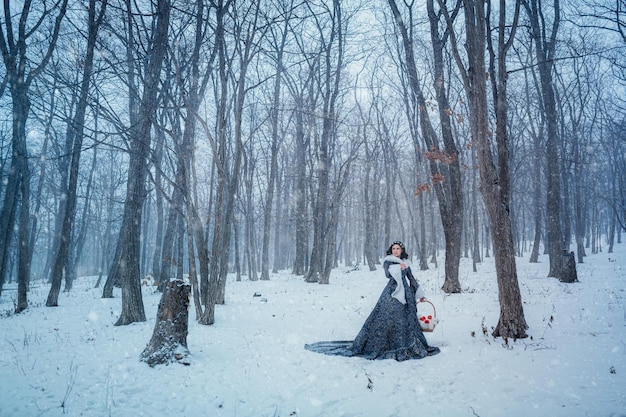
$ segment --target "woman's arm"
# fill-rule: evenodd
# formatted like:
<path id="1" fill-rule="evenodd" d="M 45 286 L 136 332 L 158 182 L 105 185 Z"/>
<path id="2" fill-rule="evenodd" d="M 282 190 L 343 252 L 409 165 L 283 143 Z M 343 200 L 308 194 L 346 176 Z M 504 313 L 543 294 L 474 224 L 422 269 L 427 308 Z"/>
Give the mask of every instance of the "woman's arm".
<path id="1" fill-rule="evenodd" d="M 390 261 L 384 261 L 383 266 L 384 272 L 386 277 L 390 279 L 393 278 L 389 271 L 389 267 L 391 263 Z"/>
<path id="2" fill-rule="evenodd" d="M 425 293 L 421 286 L 416 280 L 410 268 L 408 268 L 406 274 L 407 278 L 409 279 L 410 285 L 413 289 L 415 293 L 415 297 L 417 301 L 426 301 Z"/>

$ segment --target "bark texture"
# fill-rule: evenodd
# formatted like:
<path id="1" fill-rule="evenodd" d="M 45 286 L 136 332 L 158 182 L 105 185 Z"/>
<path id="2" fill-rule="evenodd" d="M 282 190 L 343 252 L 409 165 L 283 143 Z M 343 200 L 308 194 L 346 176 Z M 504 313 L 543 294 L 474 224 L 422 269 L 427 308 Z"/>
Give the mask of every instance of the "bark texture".
<path id="1" fill-rule="evenodd" d="M 564 251 L 562 255 L 562 272 L 560 278 L 561 282 L 571 283 L 578 282 L 576 264 L 576 260 L 575 255 L 573 251 Z"/>
<path id="2" fill-rule="evenodd" d="M 140 356 L 140 360 L 153 367 L 160 364 L 169 364 L 175 362 L 188 365 L 187 357 L 189 352 L 187 346 L 189 297 L 191 292 L 191 286 L 180 280 L 171 280 L 165 288 L 160 301 L 157 314 L 157 319 L 151 340 Z"/>

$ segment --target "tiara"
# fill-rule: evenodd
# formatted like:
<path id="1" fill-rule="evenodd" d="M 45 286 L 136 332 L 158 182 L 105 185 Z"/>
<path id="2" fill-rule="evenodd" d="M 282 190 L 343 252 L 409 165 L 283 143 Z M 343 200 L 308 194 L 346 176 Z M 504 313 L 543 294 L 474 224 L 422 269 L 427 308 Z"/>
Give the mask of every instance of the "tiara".
<path id="1" fill-rule="evenodd" d="M 396 245 L 396 244 L 400 246 L 403 249 L 405 249 L 405 247 L 403 243 L 399 241 L 394 241 L 396 242 L 393 242 L 391 246 Z"/>

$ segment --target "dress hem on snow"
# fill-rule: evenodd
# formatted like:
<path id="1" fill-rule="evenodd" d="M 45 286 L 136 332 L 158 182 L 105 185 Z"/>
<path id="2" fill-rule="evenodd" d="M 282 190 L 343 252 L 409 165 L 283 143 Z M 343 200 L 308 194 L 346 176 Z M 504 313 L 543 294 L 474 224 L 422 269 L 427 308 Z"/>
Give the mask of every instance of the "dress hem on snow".
<path id="1" fill-rule="evenodd" d="M 419 359 L 439 353 L 439 348 L 429 346 L 417 320 L 416 293 L 423 294 L 409 267 L 402 271 L 401 280 L 406 302 L 402 303 L 393 295 L 398 287 L 398 277 L 394 278 L 389 271 L 390 265 L 399 263 L 400 259 L 393 257 L 386 257 L 384 264 L 385 275 L 390 279 L 382 292 L 376 305 L 368 317 L 360 331 L 353 341 L 344 340 L 338 341 L 323 341 L 305 345 L 305 349 L 319 353 L 350 357 L 356 356 L 368 359 L 393 359 L 400 361 L 415 359 Z"/>

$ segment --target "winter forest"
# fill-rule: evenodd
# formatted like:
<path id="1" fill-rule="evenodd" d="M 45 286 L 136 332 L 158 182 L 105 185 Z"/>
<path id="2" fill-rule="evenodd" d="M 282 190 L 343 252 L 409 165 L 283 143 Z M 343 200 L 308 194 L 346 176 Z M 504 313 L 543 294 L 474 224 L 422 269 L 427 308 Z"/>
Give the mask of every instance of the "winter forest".
<path id="1" fill-rule="evenodd" d="M 254 0 L 6 0 L 0 7 L 0 159 L 0 288 L 17 283 L 14 315 L 29 309 L 29 289 L 33 282 L 48 283 L 47 307 L 58 307 L 60 292 L 70 292 L 77 277 L 98 276 L 94 283 L 105 299 L 121 288 L 119 326 L 147 320 L 140 287 L 146 279 L 161 285 L 176 277 L 190 281 L 194 310 L 190 316 L 202 325 L 215 324 L 215 306 L 223 303 L 228 273 L 243 281 L 270 280 L 273 273 L 285 270 L 308 283 L 330 284 L 331 271 L 338 266 L 375 270 L 390 241 L 403 240 L 420 270 L 438 267 L 445 271 L 440 287 L 446 293 L 460 293 L 459 263 L 469 258 L 474 266 L 494 256 L 502 310 L 493 336 L 524 339 L 527 327 L 521 307 L 515 262 L 549 261 L 549 276 L 565 281 L 573 279 L 564 257 L 582 265 L 586 256 L 603 250 L 611 254 L 626 225 L 626 2 L 616 1 L 512 1 Z"/>

